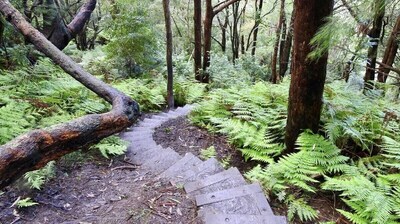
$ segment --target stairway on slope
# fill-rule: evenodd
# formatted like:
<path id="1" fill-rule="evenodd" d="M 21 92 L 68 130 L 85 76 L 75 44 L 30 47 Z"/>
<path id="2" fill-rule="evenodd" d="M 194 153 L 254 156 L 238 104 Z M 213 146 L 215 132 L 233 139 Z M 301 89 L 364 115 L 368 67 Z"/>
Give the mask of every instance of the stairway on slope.
<path id="1" fill-rule="evenodd" d="M 123 139 L 130 142 L 128 151 L 128 155 L 132 162 L 136 164 L 140 164 L 142 168 L 148 170 L 158 179 L 167 179 L 174 185 L 178 187 L 183 187 L 189 196 L 194 198 L 198 207 L 198 212 L 199 220 L 206 224 L 219 224 L 223 223 L 236 224 L 282 224 L 286 223 L 286 217 L 282 216 L 275 216 L 259 184 L 258 183 L 248 184 L 240 173 L 237 168 L 233 167 L 225 171 L 217 160 L 213 158 L 203 161 L 189 152 L 183 157 L 170 148 L 164 148 L 156 144 L 152 137 L 156 128 L 160 126 L 168 120 L 187 115 L 194 106 L 187 105 L 165 113 L 161 113 L 145 119 L 121 135 Z"/>

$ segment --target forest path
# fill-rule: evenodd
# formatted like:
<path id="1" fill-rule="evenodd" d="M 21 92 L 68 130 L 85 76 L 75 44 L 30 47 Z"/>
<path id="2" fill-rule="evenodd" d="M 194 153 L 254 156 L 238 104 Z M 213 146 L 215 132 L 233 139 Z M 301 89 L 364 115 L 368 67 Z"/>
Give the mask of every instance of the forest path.
<path id="1" fill-rule="evenodd" d="M 156 180 L 165 180 L 177 187 L 183 187 L 188 196 L 194 199 L 198 210 L 198 221 L 208 224 L 233 223 L 241 224 L 250 223 L 262 223 L 275 224 L 286 223 L 286 218 L 282 216 L 275 216 L 259 184 L 257 183 L 248 184 L 236 167 L 231 167 L 226 171 L 217 160 L 213 158 L 203 161 L 191 153 L 187 153 L 182 156 L 170 148 L 164 148 L 156 143 L 153 138 L 154 130 L 168 120 L 187 115 L 194 106 L 187 105 L 165 113 L 158 114 L 145 119 L 137 124 L 128 131 L 121 134 L 121 138 L 130 142 L 128 153 L 128 157 L 132 163 L 140 165 L 142 169 L 146 170 L 153 175 Z"/>

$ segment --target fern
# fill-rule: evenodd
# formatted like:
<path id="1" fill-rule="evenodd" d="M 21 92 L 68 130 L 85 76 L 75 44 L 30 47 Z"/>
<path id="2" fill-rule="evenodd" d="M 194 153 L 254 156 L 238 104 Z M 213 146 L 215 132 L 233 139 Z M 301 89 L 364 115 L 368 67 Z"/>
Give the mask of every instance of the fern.
<path id="1" fill-rule="evenodd" d="M 306 192 L 313 193 L 317 191 L 315 184 L 319 183 L 317 178 L 327 174 L 333 174 L 343 172 L 347 167 L 346 162 L 348 158 L 344 156 L 340 155 L 340 151 L 336 146 L 319 135 L 312 134 L 308 132 L 304 132 L 299 137 L 297 141 L 299 152 L 284 156 L 276 163 L 272 163 L 266 168 L 257 167 L 246 174 L 246 177 L 252 180 L 256 180 L 261 182 L 265 189 L 280 196 L 283 201 L 288 204 L 289 208 L 288 214 L 291 219 L 296 214 L 302 221 L 307 220 L 312 220 L 316 218 L 317 214 L 310 206 L 306 205 L 304 198 L 296 198 L 286 190 L 294 188 L 300 189 Z"/>
<path id="2" fill-rule="evenodd" d="M 18 208 L 31 207 L 31 206 L 38 205 L 38 203 L 33 201 L 32 200 L 30 197 L 26 197 L 28 198 L 22 199 L 18 198 L 16 202 L 15 201 L 13 205 L 17 205 Z"/>
<path id="3" fill-rule="evenodd" d="M 109 137 L 104 139 L 94 146 L 91 147 L 99 150 L 102 155 L 106 158 L 109 158 L 110 155 L 116 156 L 114 155 L 120 155 L 124 154 L 127 150 L 128 144 L 127 142 L 120 139 L 119 137 L 115 136 L 111 136 Z"/>
<path id="4" fill-rule="evenodd" d="M 217 153 L 214 146 L 211 146 L 205 149 L 202 149 L 200 152 L 200 158 L 204 159 L 205 160 L 209 159 L 210 158 L 216 157 Z"/>
<path id="5" fill-rule="evenodd" d="M 55 173 L 55 163 L 54 161 L 50 161 L 46 166 L 39 170 L 32 171 L 25 174 L 24 173 L 24 178 L 27 182 L 30 187 L 33 188 L 40 190 L 43 184 L 50 179 L 54 177 Z"/>
<path id="6" fill-rule="evenodd" d="M 20 134 L 24 133 L 32 127 L 34 122 L 34 118 L 32 115 L 33 112 L 31 107 L 28 103 L 11 101 L 4 106 L 0 107 L 0 144 L 3 144 L 8 141 Z"/>
<path id="7" fill-rule="evenodd" d="M 264 83 L 257 83 L 248 89 L 233 87 L 230 89 L 218 89 L 209 94 L 208 98 L 199 105 L 194 111 L 191 116 L 191 120 L 195 123 L 201 126 L 206 127 L 210 130 L 224 134 L 228 136 L 230 142 L 234 143 L 242 153 L 246 160 L 250 159 L 267 163 L 272 162 L 273 158 L 281 153 L 283 149 L 281 142 L 283 139 L 286 122 L 286 101 L 287 93 L 285 87 L 281 88 L 276 88 Z"/>
<path id="8" fill-rule="evenodd" d="M 296 199 L 292 196 L 287 200 L 288 206 L 288 218 L 289 220 L 293 220 L 295 215 L 297 215 L 301 221 L 305 222 L 306 221 L 311 221 L 317 218 L 318 214 L 316 210 L 315 210 L 304 201 L 304 199 L 300 198 L 301 199 Z"/>

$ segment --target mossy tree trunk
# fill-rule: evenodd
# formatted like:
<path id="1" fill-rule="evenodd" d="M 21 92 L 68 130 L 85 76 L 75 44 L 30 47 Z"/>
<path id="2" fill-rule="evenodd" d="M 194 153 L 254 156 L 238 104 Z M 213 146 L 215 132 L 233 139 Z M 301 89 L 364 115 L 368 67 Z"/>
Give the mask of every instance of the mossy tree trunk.
<path id="1" fill-rule="evenodd" d="M 311 40 L 317 32 L 320 27 L 326 22 L 325 18 L 331 15 L 333 8 L 333 0 L 294 0 L 295 13 L 294 28 L 293 68 L 289 93 L 288 114 L 285 139 L 286 147 L 285 153 L 289 153 L 295 151 L 295 142 L 301 131 L 309 129 L 314 132 L 318 132 L 322 103 L 322 97 L 326 75 L 327 62 L 328 56 L 327 52 L 317 59 L 310 59 L 308 56 L 313 48 L 310 44 Z"/>

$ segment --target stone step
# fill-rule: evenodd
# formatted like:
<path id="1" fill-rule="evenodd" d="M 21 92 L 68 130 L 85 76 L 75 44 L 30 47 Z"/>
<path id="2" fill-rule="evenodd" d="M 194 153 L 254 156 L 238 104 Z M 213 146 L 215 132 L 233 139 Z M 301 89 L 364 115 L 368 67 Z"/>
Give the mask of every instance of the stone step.
<path id="1" fill-rule="evenodd" d="M 278 216 L 258 215 L 248 215 L 226 214 L 218 214 L 206 213 L 203 218 L 205 224 L 225 224 L 223 223 L 230 224 L 287 224 L 286 217 L 282 216 Z"/>
<path id="2" fill-rule="evenodd" d="M 131 162 L 135 164 L 141 165 L 142 164 L 148 159 L 159 153 L 160 153 L 161 150 L 165 150 L 160 146 L 155 146 L 157 147 L 151 147 L 146 149 L 142 148 L 137 148 L 134 150 L 128 150 L 127 156 L 128 155 L 129 157 Z"/>
<path id="3" fill-rule="evenodd" d="M 155 115 L 151 116 L 151 119 L 160 120 L 164 122 L 168 120 L 169 118 L 167 114 L 163 115 Z"/>
<path id="4" fill-rule="evenodd" d="M 165 121 L 161 120 L 148 118 L 145 118 L 144 120 L 137 125 L 137 127 L 144 127 L 155 128 L 161 126 L 161 124 Z"/>
<path id="5" fill-rule="evenodd" d="M 179 154 L 170 148 L 166 148 L 166 149 L 161 150 L 155 155 L 149 159 L 148 159 L 143 163 L 142 167 L 147 168 L 151 170 L 153 174 L 158 174 L 164 171 L 170 167 L 182 158 Z"/>
<path id="6" fill-rule="evenodd" d="M 190 111 L 190 107 L 185 107 L 187 108 L 183 107 L 179 107 L 175 110 L 173 111 L 181 115 L 182 116 L 187 115 Z"/>
<path id="7" fill-rule="evenodd" d="M 258 183 L 253 183 L 253 184 L 241 186 L 233 188 L 215 192 L 199 195 L 196 196 L 196 202 L 197 206 L 201 206 L 201 208 L 214 213 L 235 214 L 260 215 L 273 215 L 272 210 L 268 202 L 263 193 L 262 189 Z"/>
<path id="8" fill-rule="evenodd" d="M 154 134 L 154 130 L 147 128 L 142 131 L 134 131 L 124 132 L 120 134 L 120 137 L 124 140 L 129 141 L 142 139 L 148 137 L 152 138 L 153 134 Z"/>
<path id="9" fill-rule="evenodd" d="M 171 178 L 171 183 L 174 185 L 183 185 L 186 183 L 191 182 L 202 179 L 206 177 L 217 173 L 223 171 L 223 168 L 219 162 L 214 158 L 211 158 L 189 169 L 181 174 L 181 175 L 174 177 Z"/>
<path id="10" fill-rule="evenodd" d="M 187 183 L 184 187 L 185 191 L 189 194 L 194 196 L 196 195 L 209 193 L 219 191 L 236 187 L 242 186 L 247 184 L 243 177 L 237 168 L 231 168 L 224 171 L 207 177 L 201 180 Z"/>
<path id="11" fill-rule="evenodd" d="M 186 153 L 186 154 L 181 160 L 177 161 L 177 162 L 162 173 L 160 174 L 158 178 L 170 178 L 178 176 L 187 170 L 201 163 L 202 162 L 199 158 L 195 156 L 191 153 Z"/>
<path id="12" fill-rule="evenodd" d="M 158 146 L 156 142 L 150 137 L 145 137 L 141 139 L 135 140 L 136 139 L 132 139 L 130 140 L 131 144 L 129 146 L 132 151 L 141 150 L 139 149 L 146 150 L 147 150 Z"/>

